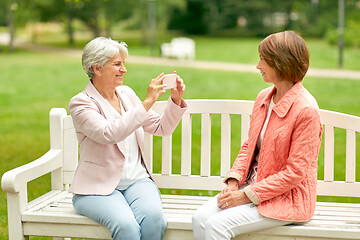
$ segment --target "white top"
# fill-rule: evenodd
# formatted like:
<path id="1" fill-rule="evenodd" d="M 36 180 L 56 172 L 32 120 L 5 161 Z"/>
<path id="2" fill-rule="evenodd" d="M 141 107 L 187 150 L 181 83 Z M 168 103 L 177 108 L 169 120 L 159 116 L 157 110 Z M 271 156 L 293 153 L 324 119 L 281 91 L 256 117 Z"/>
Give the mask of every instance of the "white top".
<path id="1" fill-rule="evenodd" d="M 273 100 L 273 96 L 270 101 L 270 103 L 268 107 L 267 114 L 266 118 L 261 131 L 260 134 L 260 135 L 257 142 L 257 148 L 260 149 L 261 147 L 264 136 L 269 120 L 272 109 L 275 105 L 274 101 Z M 258 159 L 258 156 L 257 157 Z"/>
<path id="2" fill-rule="evenodd" d="M 272 96 L 270 103 L 268 107 L 266 118 L 259 136 L 257 143 L 257 150 L 259 150 L 261 149 L 261 147 L 265 132 L 269 121 L 272 110 L 272 109 L 275 105 L 275 104 Z M 249 178 L 246 182 L 250 185 L 256 182 L 257 174 L 258 162 L 260 150 L 258 152 L 254 160 L 255 161 L 253 164 L 250 177 Z"/>
<path id="3" fill-rule="evenodd" d="M 125 161 L 121 178 L 116 188 L 116 189 L 123 190 L 127 189 L 130 185 L 138 181 L 149 177 L 149 175 L 144 167 L 141 162 L 141 154 L 139 154 L 139 148 L 136 137 L 135 132 L 134 132 L 123 140 L 124 147 L 124 151 L 123 153 L 125 157 Z M 121 111 L 123 115 L 126 113 L 120 100 Z M 114 109 L 118 114 L 118 112 Z"/>

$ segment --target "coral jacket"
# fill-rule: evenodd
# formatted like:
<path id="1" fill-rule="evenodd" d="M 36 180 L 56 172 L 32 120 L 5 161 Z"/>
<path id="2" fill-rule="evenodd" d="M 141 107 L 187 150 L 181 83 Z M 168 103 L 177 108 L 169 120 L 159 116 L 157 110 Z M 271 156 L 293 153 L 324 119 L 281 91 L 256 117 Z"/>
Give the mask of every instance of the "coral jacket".
<path id="1" fill-rule="evenodd" d="M 114 113 L 114 109 L 99 93 L 90 81 L 84 91 L 73 97 L 70 102 L 69 109 L 76 131 L 80 146 L 80 158 L 70 190 L 72 192 L 76 194 L 95 195 L 107 195 L 112 193 L 120 180 L 125 159 L 124 152 L 123 140 L 132 133 L 135 132 L 136 137 L 142 157 L 143 165 L 145 165 L 144 161 L 143 146 L 144 131 L 159 136 L 170 135 L 174 130 L 180 121 L 182 116 L 186 109 L 186 104 L 183 99 L 180 107 L 174 103 L 169 99 L 163 115 L 160 115 L 150 109 L 147 113 L 140 100 L 131 88 L 124 86 L 117 87 L 116 91 L 123 105 L 125 110 L 120 117 Z"/>
<path id="2" fill-rule="evenodd" d="M 303 87 L 302 83 L 298 82 L 287 92 L 273 108 L 270 117 L 259 154 L 257 180 L 253 185 L 245 187 L 244 191 L 253 203 L 257 204 L 259 213 L 265 217 L 293 222 L 303 222 L 308 220 L 313 216 L 316 202 L 317 174 L 317 160 L 321 142 L 322 126 L 320 120 L 319 109 L 316 101 L 310 93 Z M 244 184 L 251 168 L 251 163 L 256 153 L 256 144 L 266 117 L 268 106 L 276 87 L 270 87 L 260 92 L 255 101 L 248 138 L 243 145 L 231 169 L 225 179 L 234 178 L 239 181 L 239 186 Z"/>

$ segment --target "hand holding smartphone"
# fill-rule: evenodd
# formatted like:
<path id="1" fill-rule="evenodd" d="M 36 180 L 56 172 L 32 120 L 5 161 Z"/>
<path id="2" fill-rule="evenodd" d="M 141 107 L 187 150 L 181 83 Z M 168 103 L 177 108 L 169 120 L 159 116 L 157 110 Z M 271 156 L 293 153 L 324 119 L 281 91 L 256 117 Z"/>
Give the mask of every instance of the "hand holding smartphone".
<path id="1" fill-rule="evenodd" d="M 177 84 L 176 80 L 177 76 L 175 73 L 171 73 L 173 74 L 168 74 L 164 75 L 165 79 L 163 80 L 163 84 L 166 85 L 168 85 L 163 89 L 171 89 L 176 88 Z"/>

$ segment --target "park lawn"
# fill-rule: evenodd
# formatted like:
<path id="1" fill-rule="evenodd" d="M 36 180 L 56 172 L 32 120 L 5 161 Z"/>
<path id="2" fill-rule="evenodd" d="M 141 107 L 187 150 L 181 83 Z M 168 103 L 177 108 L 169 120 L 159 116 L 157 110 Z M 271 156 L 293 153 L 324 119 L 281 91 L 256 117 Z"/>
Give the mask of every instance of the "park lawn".
<path id="1" fill-rule="evenodd" d="M 187 36 L 195 40 L 196 46 L 196 60 L 217 61 L 243 63 L 255 65 L 259 60 L 258 51 L 258 46 L 262 39 L 258 38 L 230 38 L 218 37 L 196 36 Z M 119 33 L 114 33 L 113 38 L 119 41 L 125 41 L 128 45 L 130 50 L 130 54 L 148 56 L 152 55 L 156 56 L 160 56 L 160 45 L 166 42 L 170 42 L 173 37 L 180 37 L 179 33 L 170 32 L 164 33 L 158 33 L 156 40 L 156 45 L 155 49 L 151 50 L 149 44 L 145 44 L 139 31 L 127 31 Z M 335 45 L 330 45 L 326 40 L 320 39 L 312 39 L 304 38 L 308 46 L 310 54 L 310 68 L 322 68 L 327 69 L 338 68 L 338 47 Z M 360 48 L 351 48 L 345 47 L 343 53 L 343 69 L 360 70 L 360 65 L 357 60 L 360 59 Z M 49 34 L 38 37 L 37 43 L 59 47 L 69 47 L 66 43 L 68 37 L 63 33 Z M 76 38 L 74 47 L 80 49 L 91 39 L 91 34 L 87 33 L 78 33 Z"/>
<path id="2" fill-rule="evenodd" d="M 259 60 L 258 51 L 258 46 L 262 39 L 248 38 L 218 38 L 196 37 L 194 39 L 196 43 L 196 60 L 206 60 L 217 61 L 232 62 L 252 64 L 256 64 Z M 305 39 L 310 53 L 310 68 L 323 68 L 325 69 L 338 68 L 338 50 L 337 46 L 328 44 L 326 40 L 316 39 Z M 356 48 L 345 48 L 343 55 L 343 68 L 345 69 L 360 70 L 360 64 L 358 64 L 358 60 L 360 57 L 360 49 Z"/>
<path id="3" fill-rule="evenodd" d="M 36 53 L 20 50 L 11 54 L 7 53 L 0 53 L 0 71 L 3 75 L 0 79 L 0 103 L 1 107 L 0 118 L 0 157 L 0 175 L 9 170 L 29 162 L 43 155 L 49 148 L 48 114 L 52 107 L 63 107 L 67 109 L 70 98 L 82 90 L 87 82 L 87 78 L 81 67 L 80 58 L 68 57 L 60 54 L 46 53 Z M 140 98 L 144 100 L 150 79 L 162 72 L 171 72 L 176 69 L 186 83 L 185 99 L 235 99 L 254 100 L 260 90 L 271 85 L 264 83 L 260 74 L 218 71 L 143 65 L 127 63 L 128 72 L 125 77 L 125 84 L 131 86 L 137 93 Z M 337 111 L 360 116 L 360 81 L 343 79 L 306 78 L 303 83 L 318 101 L 320 108 Z M 218 116 L 214 116 L 212 134 L 212 165 L 211 174 L 218 173 L 220 150 L 216 142 L 220 133 L 219 128 L 220 121 Z M 50 189 L 50 179 L 48 175 L 29 183 L 29 200 L 44 193 Z M 0 190 L 0 239 L 7 239 L 6 194 Z M 232 159 L 234 159 L 240 147 L 240 135 L 235 133 L 240 129 L 235 119 L 233 125 L 232 148 Z M 345 143 L 344 132 L 335 133 L 342 137 L 343 141 L 336 142 L 336 158 L 344 159 L 345 153 Z M 193 175 L 199 172 L 199 153 L 199 146 L 193 146 Z M 335 166 L 335 180 L 344 180 L 344 162 L 337 162 Z M 174 147 L 173 173 L 179 173 L 180 147 Z M 193 142 L 199 144 L 199 118 L 194 117 Z M 180 126 L 174 132 L 174 143 L 179 143 Z M 160 171 L 160 162 L 154 165 L 155 171 Z M 360 171 L 359 155 L 357 155 L 357 172 Z M 160 100 L 166 100 L 170 93 L 165 93 Z M 354 201 L 354 199 L 342 198 L 343 202 Z M 210 195 L 214 192 L 199 192 L 199 194 Z M 331 201 L 335 198 L 322 198 L 323 201 Z M 175 191 L 175 193 L 185 194 L 189 192 Z M 320 157 L 319 162 L 320 169 L 323 164 Z M 322 178 L 323 172 L 319 169 L 319 176 Z M 357 135 L 358 145 L 360 140 Z M 155 160 L 160 158 L 155 155 Z"/>

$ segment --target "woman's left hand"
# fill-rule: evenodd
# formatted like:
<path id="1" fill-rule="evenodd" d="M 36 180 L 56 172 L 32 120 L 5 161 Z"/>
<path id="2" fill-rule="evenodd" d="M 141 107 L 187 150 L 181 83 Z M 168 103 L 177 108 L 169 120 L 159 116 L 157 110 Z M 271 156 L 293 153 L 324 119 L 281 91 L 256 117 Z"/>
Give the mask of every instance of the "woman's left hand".
<path id="1" fill-rule="evenodd" d="M 223 210 L 241 205 L 248 204 L 246 203 L 251 203 L 251 201 L 246 195 L 244 192 L 245 191 L 228 191 L 230 192 L 222 193 L 218 196 L 218 207 L 222 209 Z"/>
<path id="2" fill-rule="evenodd" d="M 171 95 L 172 101 L 176 104 L 180 106 L 183 94 L 185 90 L 185 85 L 182 78 L 181 78 L 177 75 L 176 79 L 177 87 L 172 89 L 171 90 Z M 174 73 L 175 74 L 176 74 L 175 70 Z"/>

